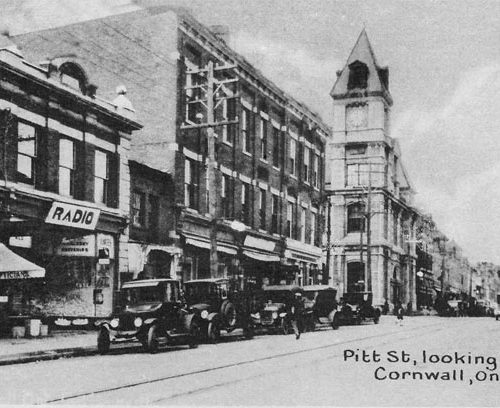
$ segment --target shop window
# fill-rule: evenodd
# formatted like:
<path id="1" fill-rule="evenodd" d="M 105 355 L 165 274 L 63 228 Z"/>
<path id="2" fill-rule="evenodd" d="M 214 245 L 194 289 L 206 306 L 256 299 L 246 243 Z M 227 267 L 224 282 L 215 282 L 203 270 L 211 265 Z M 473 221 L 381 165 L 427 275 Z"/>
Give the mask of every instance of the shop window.
<path id="1" fill-rule="evenodd" d="M 74 183 L 75 161 L 75 146 L 74 142 L 68 139 L 59 139 L 59 175 L 58 179 L 59 185 L 59 194 L 67 196 L 74 196 Z"/>
<path id="2" fill-rule="evenodd" d="M 35 184 L 35 174 L 37 155 L 37 132 L 35 127 L 24 122 L 18 122 L 17 149 L 17 178 L 19 182 L 30 184 Z"/>
<path id="3" fill-rule="evenodd" d="M 138 191 L 134 191 L 132 195 L 132 200 L 131 217 L 132 225 L 138 227 L 145 227 L 145 216 L 146 212 L 145 205 L 145 193 Z"/>
<path id="4" fill-rule="evenodd" d="M 363 232 L 365 229 L 365 207 L 363 203 L 356 203 L 349 205 L 347 209 L 348 213 L 348 218 L 347 231 L 348 233 L 355 232 Z"/>
<path id="5" fill-rule="evenodd" d="M 101 203 L 106 204 L 108 199 L 109 177 L 109 158 L 107 153 L 103 151 L 97 150 L 95 152 L 94 175 L 94 201 L 97 203 Z"/>

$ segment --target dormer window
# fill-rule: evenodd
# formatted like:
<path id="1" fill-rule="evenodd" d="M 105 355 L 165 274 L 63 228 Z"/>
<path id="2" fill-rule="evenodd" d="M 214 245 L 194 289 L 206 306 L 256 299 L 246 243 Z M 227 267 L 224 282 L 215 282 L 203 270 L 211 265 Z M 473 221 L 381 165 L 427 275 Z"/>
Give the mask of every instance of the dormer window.
<path id="1" fill-rule="evenodd" d="M 65 85 L 76 90 L 80 90 L 84 94 L 86 94 L 87 86 L 87 78 L 82 68 L 77 64 L 70 62 L 66 62 L 60 66 L 59 70 L 60 74 L 60 81 Z"/>
<path id="2" fill-rule="evenodd" d="M 359 61 L 356 61 L 349 65 L 349 69 L 348 90 L 357 89 L 355 88 L 362 89 L 367 89 L 368 73 L 368 69 L 367 65 Z"/>

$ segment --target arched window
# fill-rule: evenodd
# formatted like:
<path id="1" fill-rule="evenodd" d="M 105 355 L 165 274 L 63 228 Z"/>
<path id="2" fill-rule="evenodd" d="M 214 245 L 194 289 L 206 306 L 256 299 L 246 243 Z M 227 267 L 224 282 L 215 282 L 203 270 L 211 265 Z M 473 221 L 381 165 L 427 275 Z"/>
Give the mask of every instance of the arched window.
<path id="1" fill-rule="evenodd" d="M 361 89 L 367 89 L 367 83 L 369 71 L 367 65 L 359 61 L 356 61 L 349 65 L 349 76 L 347 88 L 350 90 L 358 88 Z"/>
<path id="2" fill-rule="evenodd" d="M 351 204 L 347 207 L 348 215 L 347 232 L 361 232 L 365 230 L 365 208 L 364 203 L 359 202 Z"/>
<path id="3" fill-rule="evenodd" d="M 87 88 L 87 77 L 85 73 L 81 67 L 77 64 L 72 62 L 64 62 L 59 68 L 60 82 L 74 89 L 80 90 L 84 94 L 86 94 Z"/>

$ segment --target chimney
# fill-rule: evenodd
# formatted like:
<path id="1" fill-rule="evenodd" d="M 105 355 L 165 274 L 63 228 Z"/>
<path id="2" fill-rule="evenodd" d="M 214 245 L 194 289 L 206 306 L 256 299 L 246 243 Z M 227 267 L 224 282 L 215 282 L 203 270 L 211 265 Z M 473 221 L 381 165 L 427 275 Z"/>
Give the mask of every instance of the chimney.
<path id="1" fill-rule="evenodd" d="M 229 27 L 225 25 L 212 25 L 211 27 L 210 25 L 210 30 L 217 38 L 218 39 L 229 45 L 230 34 L 229 31 Z"/>

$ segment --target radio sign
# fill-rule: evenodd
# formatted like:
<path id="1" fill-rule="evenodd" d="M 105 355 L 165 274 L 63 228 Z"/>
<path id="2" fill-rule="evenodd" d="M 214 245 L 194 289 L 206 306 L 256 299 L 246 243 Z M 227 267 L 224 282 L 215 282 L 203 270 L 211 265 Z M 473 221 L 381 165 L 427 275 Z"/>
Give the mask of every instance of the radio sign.
<path id="1" fill-rule="evenodd" d="M 54 202 L 45 220 L 46 223 L 79 228 L 90 230 L 94 230 L 97 224 L 100 213 L 100 209 L 91 208 L 59 202 Z"/>

